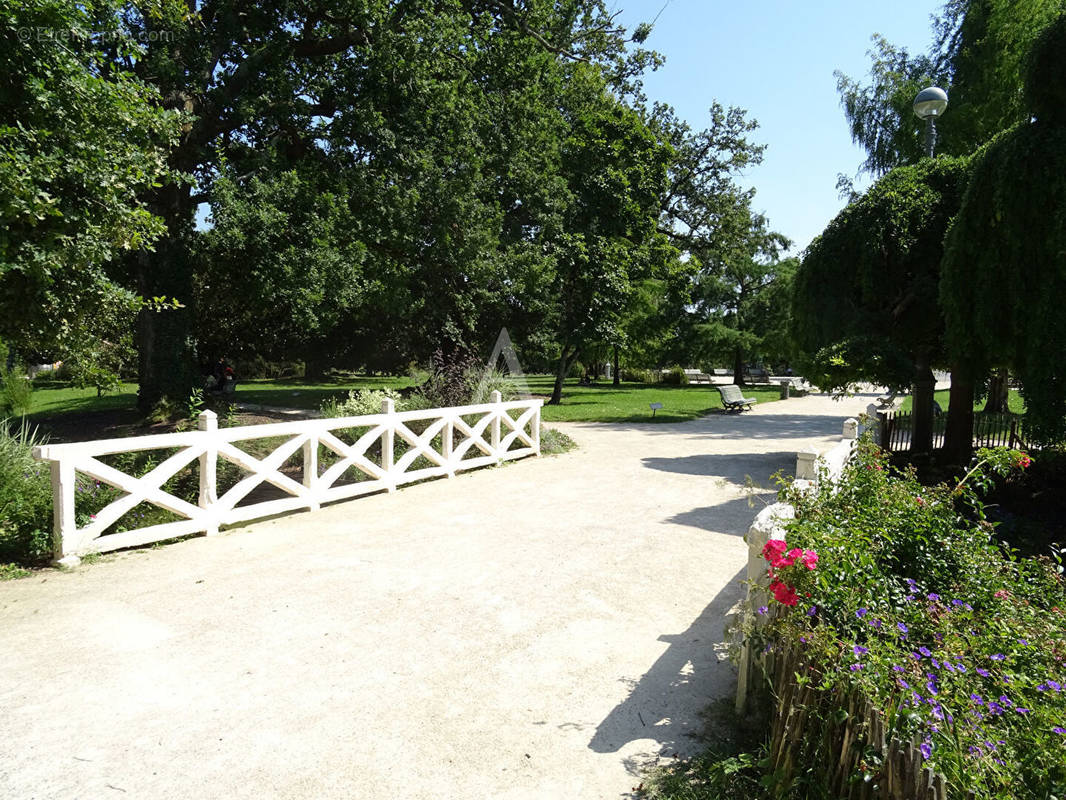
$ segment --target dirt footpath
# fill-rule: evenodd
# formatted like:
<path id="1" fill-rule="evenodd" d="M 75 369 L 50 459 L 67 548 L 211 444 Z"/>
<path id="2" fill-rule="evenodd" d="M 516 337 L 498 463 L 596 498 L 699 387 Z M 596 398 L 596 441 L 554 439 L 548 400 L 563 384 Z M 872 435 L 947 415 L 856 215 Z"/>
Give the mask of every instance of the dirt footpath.
<path id="1" fill-rule="evenodd" d="M 733 690 L 735 675 L 723 652 L 723 615 L 741 595 L 738 582 L 747 554 L 742 538 L 754 513 L 743 487 L 748 477 L 766 487 L 773 472 L 794 469 L 796 451 L 839 435 L 842 419 L 863 409 L 869 396 L 838 403 L 815 396 L 675 425 L 559 425 L 582 445 L 574 454 L 523 461 L 232 530 L 219 537 L 124 553 L 68 573 L 50 572 L 0 585 L 0 798 L 467 798 L 600 800 L 628 795 L 642 767 L 660 755 L 692 752 L 701 708 Z"/>

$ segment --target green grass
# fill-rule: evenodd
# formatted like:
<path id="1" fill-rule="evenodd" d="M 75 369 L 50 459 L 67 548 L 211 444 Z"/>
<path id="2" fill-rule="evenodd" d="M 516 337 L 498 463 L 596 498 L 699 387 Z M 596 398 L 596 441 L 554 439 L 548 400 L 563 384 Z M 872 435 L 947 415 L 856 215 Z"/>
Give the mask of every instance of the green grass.
<path id="1" fill-rule="evenodd" d="M 299 380 L 264 379 L 239 382 L 235 392 L 236 402 L 290 408 L 317 409 L 328 399 L 343 399 L 349 390 L 370 389 L 378 390 L 386 388 L 404 389 L 414 385 L 415 381 L 407 377 L 376 377 L 359 376 L 334 382 L 322 382 L 310 383 Z"/>
<path id="2" fill-rule="evenodd" d="M 132 409 L 136 407 L 137 387 L 136 383 L 122 383 L 117 392 L 98 397 L 95 388 L 74 388 L 62 382 L 50 382 L 39 388 L 35 386 L 32 396 L 29 416 L 32 421 L 67 413 Z"/>
<path id="3" fill-rule="evenodd" d="M 1021 415 L 1025 414 L 1025 404 L 1023 398 L 1017 390 L 1009 389 L 1008 408 L 1011 413 Z M 948 411 L 950 393 L 948 389 L 935 392 L 935 400 L 944 412 Z M 906 412 L 912 411 L 913 402 L 912 398 L 909 394 L 903 400 L 900 410 Z M 985 403 L 983 399 L 974 404 L 974 410 L 979 411 L 983 409 Z"/>
<path id="4" fill-rule="evenodd" d="M 344 397 L 350 389 L 406 388 L 414 382 L 406 377 L 373 377 L 355 376 L 351 378 L 332 382 L 310 383 L 296 379 L 264 379 L 239 382 L 234 396 L 237 402 L 292 408 L 316 409 L 329 397 Z M 77 389 L 56 381 L 34 389 L 29 417 L 31 421 L 38 421 L 69 413 L 121 410 L 136 409 L 137 389 L 136 383 L 123 383 L 117 392 L 98 397 L 95 388 Z"/>
<path id="5" fill-rule="evenodd" d="M 580 386 L 577 379 L 568 379 L 564 385 L 561 405 L 555 406 L 545 405 L 542 414 L 543 421 L 638 422 L 673 423 L 695 419 L 722 408 L 721 398 L 716 388 L 709 385 L 687 386 L 674 386 L 658 384 L 624 383 L 616 389 L 607 381 L 595 386 Z M 526 378 L 531 390 L 536 394 L 550 395 L 554 384 L 553 376 L 536 375 Z M 779 400 L 779 389 L 743 389 L 744 396 L 756 398 L 759 403 Z M 655 402 L 664 404 L 652 417 L 650 404 Z"/>

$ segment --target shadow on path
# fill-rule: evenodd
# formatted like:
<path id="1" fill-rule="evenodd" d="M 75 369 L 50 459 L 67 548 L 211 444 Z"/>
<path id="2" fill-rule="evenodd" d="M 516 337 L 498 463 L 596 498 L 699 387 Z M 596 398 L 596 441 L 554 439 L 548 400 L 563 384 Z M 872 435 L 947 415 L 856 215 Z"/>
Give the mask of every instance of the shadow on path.
<path id="1" fill-rule="evenodd" d="M 643 465 L 650 469 L 680 474 L 719 477 L 741 486 L 749 485 L 748 477 L 758 486 L 768 487 L 772 475 L 782 469 L 790 474 L 796 469 L 796 451 L 777 451 L 766 453 L 732 453 L 706 454 L 672 457 L 647 457 L 642 460 Z"/>
<path id="2" fill-rule="evenodd" d="M 567 423 L 576 425 L 605 426 L 618 430 L 635 431 L 653 435 L 670 435 L 687 434 L 694 438 L 725 439 L 807 439 L 840 435 L 842 421 L 850 416 L 843 407 L 839 415 L 799 414 L 736 414 L 718 413 L 685 422 L 656 424 L 650 423 Z"/>
<path id="3" fill-rule="evenodd" d="M 670 523 L 702 529 L 711 532 L 737 536 L 742 536 L 747 533 L 756 514 L 766 505 L 775 502 L 776 494 L 772 492 L 763 492 L 747 497 L 736 498 L 730 501 L 677 514 L 665 520 Z"/>
<path id="4" fill-rule="evenodd" d="M 703 729 L 702 711 L 714 700 L 728 696 L 735 688 L 735 671 L 725 655 L 724 619 L 726 612 L 742 597 L 741 570 L 714 598 L 685 631 L 660 635 L 657 640 L 670 645 L 639 680 L 632 682 L 630 694 L 598 726 L 588 748 L 598 753 L 615 753 L 634 740 L 650 739 L 649 751 L 635 754 L 625 759 L 626 770 L 637 776 L 660 755 L 692 755 L 700 748 L 697 738 Z"/>

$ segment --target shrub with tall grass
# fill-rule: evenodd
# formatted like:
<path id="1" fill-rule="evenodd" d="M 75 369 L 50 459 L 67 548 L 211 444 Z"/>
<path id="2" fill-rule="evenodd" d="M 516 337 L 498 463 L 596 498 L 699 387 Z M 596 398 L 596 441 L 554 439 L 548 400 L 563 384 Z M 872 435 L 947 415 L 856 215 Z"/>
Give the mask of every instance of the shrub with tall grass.
<path id="1" fill-rule="evenodd" d="M 36 432 L 25 424 L 15 427 L 3 420 L 0 424 L 0 563 L 36 564 L 47 560 L 51 553 L 52 500 L 49 466 L 32 458 L 32 447 L 42 443 Z"/>

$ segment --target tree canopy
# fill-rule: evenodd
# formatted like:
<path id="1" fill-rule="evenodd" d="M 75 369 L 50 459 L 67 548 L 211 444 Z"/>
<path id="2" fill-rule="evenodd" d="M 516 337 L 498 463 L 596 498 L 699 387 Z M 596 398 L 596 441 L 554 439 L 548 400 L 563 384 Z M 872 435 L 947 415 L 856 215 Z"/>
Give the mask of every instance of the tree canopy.
<path id="1" fill-rule="evenodd" d="M 1027 63 L 1025 96 L 1033 121 L 1020 124 L 997 137 L 974 157 L 973 172 L 957 217 L 947 236 L 941 293 L 952 351 L 978 368 L 1007 363 L 1022 382 L 1032 432 L 1048 442 L 1066 438 L 1066 368 L 1061 357 L 1066 350 L 1066 331 L 1058 321 L 1066 291 L 1066 114 L 1063 110 L 1066 80 L 1066 18 L 1064 14 L 1041 34 Z"/>

